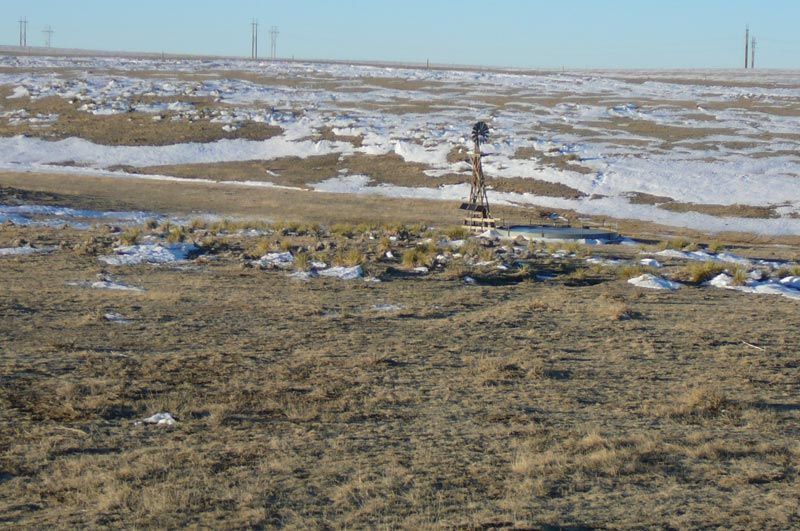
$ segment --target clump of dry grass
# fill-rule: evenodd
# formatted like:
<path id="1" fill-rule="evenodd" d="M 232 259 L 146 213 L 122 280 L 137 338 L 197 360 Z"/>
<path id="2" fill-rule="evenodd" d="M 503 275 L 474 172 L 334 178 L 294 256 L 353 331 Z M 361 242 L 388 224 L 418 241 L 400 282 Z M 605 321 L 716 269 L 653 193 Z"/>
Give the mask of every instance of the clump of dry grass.
<path id="1" fill-rule="evenodd" d="M 673 250 L 682 250 L 690 245 L 691 243 L 690 241 L 684 238 L 677 237 L 672 239 L 660 242 L 659 247 L 662 250 L 672 249 Z"/>
<path id="2" fill-rule="evenodd" d="M 129 246 L 138 244 L 140 240 L 143 235 L 143 231 L 141 227 L 132 227 L 125 230 L 119 237 L 119 243 L 125 246 Z"/>
<path id="3" fill-rule="evenodd" d="M 636 264 L 638 265 L 625 265 L 617 268 L 616 273 L 617 277 L 623 280 L 628 280 L 648 273 L 655 274 L 655 270 L 653 268 Z"/>
<path id="4" fill-rule="evenodd" d="M 790 276 L 800 276 L 800 265 L 792 265 L 794 266 L 779 268 L 775 273 L 776 278 L 784 278 Z"/>
<path id="5" fill-rule="evenodd" d="M 710 252 L 715 254 L 725 250 L 725 245 L 721 242 L 717 240 L 715 240 L 708 244 L 707 249 Z"/>
<path id="6" fill-rule="evenodd" d="M 380 255 L 383 255 L 388 252 L 392 250 L 392 242 L 388 237 L 384 236 L 380 238 L 377 246 L 377 250 Z"/>
<path id="7" fill-rule="evenodd" d="M 623 300 L 615 297 L 604 296 L 599 298 L 595 307 L 598 313 L 602 316 L 610 320 L 615 321 L 629 320 L 634 318 L 636 314 L 629 304 Z"/>
<path id="8" fill-rule="evenodd" d="M 170 243 L 179 243 L 185 241 L 187 236 L 187 231 L 185 227 L 178 225 L 174 225 L 168 228 L 166 237 L 166 241 Z"/>
<path id="9" fill-rule="evenodd" d="M 726 406 L 729 402 L 725 394 L 716 386 L 708 384 L 704 384 L 690 389 L 671 403 L 656 408 L 656 412 L 663 416 L 678 418 L 694 417 L 695 418 L 712 417 L 724 411 Z"/>
<path id="10" fill-rule="evenodd" d="M 352 267 L 364 264 L 366 260 L 364 253 L 360 249 L 353 247 L 346 250 L 339 250 L 334 257 L 333 261 L 334 265 L 348 267 Z"/>
<path id="11" fill-rule="evenodd" d="M 678 273 L 679 276 L 686 279 L 687 281 L 698 284 L 709 280 L 715 276 L 725 271 L 725 266 L 715 262 L 709 261 L 699 262 L 691 263 L 684 267 L 682 271 Z"/>
<path id="12" fill-rule="evenodd" d="M 433 262 L 433 258 L 425 249 L 415 246 L 403 252 L 401 262 L 403 266 L 408 268 L 424 266 L 427 267 L 431 266 Z"/>
<path id="13" fill-rule="evenodd" d="M 446 280 L 457 280 L 474 274 L 473 270 L 466 264 L 462 261 L 458 261 L 452 260 L 446 264 L 441 276 Z"/>
<path id="14" fill-rule="evenodd" d="M 734 268 L 732 276 L 732 285 L 737 286 L 743 286 L 748 282 L 749 276 L 747 269 L 739 266 Z"/>
<path id="15" fill-rule="evenodd" d="M 348 239 L 352 238 L 356 235 L 357 231 L 355 226 L 351 224 L 347 223 L 338 223 L 330 226 L 330 232 L 332 235 L 337 236 Z"/>
<path id="16" fill-rule="evenodd" d="M 273 249 L 273 242 L 268 239 L 259 239 L 252 248 L 250 255 L 259 257 L 263 256 L 269 252 Z"/>
<path id="17" fill-rule="evenodd" d="M 462 226 L 453 226 L 448 228 L 444 230 L 444 234 L 448 239 L 453 240 L 463 240 L 467 239 L 471 235 L 468 229 Z"/>
<path id="18" fill-rule="evenodd" d="M 294 259 L 293 266 L 295 270 L 300 271 L 308 271 L 311 266 L 311 259 L 308 253 L 304 252 L 301 252 L 294 255 Z"/>

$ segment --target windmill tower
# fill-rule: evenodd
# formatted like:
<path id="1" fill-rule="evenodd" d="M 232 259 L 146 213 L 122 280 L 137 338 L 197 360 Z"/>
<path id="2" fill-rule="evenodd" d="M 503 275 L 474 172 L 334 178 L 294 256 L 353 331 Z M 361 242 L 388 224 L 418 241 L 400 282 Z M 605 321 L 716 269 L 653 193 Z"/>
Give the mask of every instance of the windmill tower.
<path id="1" fill-rule="evenodd" d="M 470 212 L 464 220 L 464 224 L 471 232 L 482 232 L 496 227 L 497 220 L 493 219 L 490 212 L 482 166 L 482 154 L 480 148 L 481 143 L 487 140 L 489 133 L 489 128 L 485 122 L 479 121 L 473 126 L 471 137 L 474 143 L 474 151 L 471 155 L 472 173 L 469 201 L 461 204 L 460 209 Z"/>

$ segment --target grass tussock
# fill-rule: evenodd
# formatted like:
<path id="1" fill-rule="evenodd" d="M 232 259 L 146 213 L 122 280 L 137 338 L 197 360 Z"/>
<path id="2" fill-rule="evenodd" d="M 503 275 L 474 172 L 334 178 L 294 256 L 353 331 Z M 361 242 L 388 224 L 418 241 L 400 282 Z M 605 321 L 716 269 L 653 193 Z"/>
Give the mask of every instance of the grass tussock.
<path id="1" fill-rule="evenodd" d="M 144 233 L 143 229 L 140 227 L 132 227 L 125 230 L 119 237 L 119 241 L 120 245 L 127 246 L 137 245 L 141 240 Z"/>
<path id="2" fill-rule="evenodd" d="M 730 403 L 727 396 L 719 387 L 708 384 L 703 384 L 687 391 L 668 404 L 663 404 L 656 408 L 656 412 L 662 416 L 677 418 L 706 418 L 715 416 L 725 411 L 726 406 Z"/>
<path id="3" fill-rule="evenodd" d="M 419 267 L 430 267 L 433 265 L 436 255 L 434 250 L 426 246 L 415 246 L 403 252 L 401 262 L 403 266 L 408 268 Z"/>
<path id="4" fill-rule="evenodd" d="M 646 274 L 657 274 L 654 268 L 641 265 L 624 265 L 616 269 L 616 276 L 622 280 L 627 280 Z"/>
<path id="5" fill-rule="evenodd" d="M 683 250 L 690 246 L 691 242 L 684 238 L 679 237 L 668 240 L 662 241 L 658 246 L 660 250 Z"/>
<path id="6" fill-rule="evenodd" d="M 448 228 L 444 230 L 444 236 L 450 240 L 465 240 L 471 235 L 470 231 L 466 228 L 462 226 L 453 226 Z"/>
<path id="7" fill-rule="evenodd" d="M 749 275 L 748 270 L 742 267 L 738 266 L 733 269 L 732 276 L 732 285 L 737 286 L 744 286 L 749 279 Z"/>
<path id="8" fill-rule="evenodd" d="M 352 267 L 359 265 L 363 265 L 366 261 L 366 257 L 360 249 L 354 247 L 346 250 L 342 250 L 336 253 L 333 260 L 333 264 L 337 266 Z"/>
<path id="9" fill-rule="evenodd" d="M 695 283 L 697 284 L 705 282 L 725 271 L 725 266 L 716 262 L 708 261 L 703 262 L 697 262 L 691 263 L 684 267 L 678 274 L 689 282 Z"/>

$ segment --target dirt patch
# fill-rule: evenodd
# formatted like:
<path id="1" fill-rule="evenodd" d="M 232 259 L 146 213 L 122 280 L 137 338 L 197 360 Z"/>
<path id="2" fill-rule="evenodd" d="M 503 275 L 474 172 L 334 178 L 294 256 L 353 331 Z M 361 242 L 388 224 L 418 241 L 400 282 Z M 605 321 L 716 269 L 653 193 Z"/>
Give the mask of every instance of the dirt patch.
<path id="1" fill-rule="evenodd" d="M 696 212 L 721 217 L 757 218 L 764 219 L 780 217 L 779 213 L 772 207 L 743 205 L 739 204 L 729 205 L 705 204 L 670 202 L 661 204 L 657 207 L 675 212 Z"/>
<path id="2" fill-rule="evenodd" d="M 10 125 L 7 120 L 0 122 L 0 136 L 26 135 L 51 140 L 59 140 L 71 137 L 82 138 L 101 145 L 159 146 L 191 142 L 207 143 L 227 138 L 232 139 L 264 140 L 282 134 L 282 128 L 259 123 L 245 122 L 239 129 L 232 131 L 223 130 L 223 124 L 211 122 L 209 118 L 200 116 L 191 121 L 172 112 L 157 114 L 134 112 L 104 116 L 77 110 L 79 103 L 72 103 L 59 97 L 50 97 L 34 100 L 26 98 L 11 101 L 16 108 L 24 109 L 32 115 L 58 113 L 58 120 L 46 127 L 26 125 Z M 141 97 L 132 99 L 132 104 L 179 101 L 191 103 L 200 113 L 218 105 L 208 98 L 194 98 L 190 97 L 162 98 Z M 174 122 L 173 117 L 180 118 Z"/>
<path id="3" fill-rule="evenodd" d="M 571 153 L 561 153 L 556 147 L 546 153 L 533 147 L 524 147 L 519 149 L 514 153 L 514 158 L 526 160 L 535 159 L 545 165 L 564 171 L 571 171 L 583 174 L 592 174 L 596 171 L 580 164 L 581 159 L 577 154 Z"/>
<path id="4" fill-rule="evenodd" d="M 703 128 L 685 127 L 666 125 L 644 120 L 632 120 L 615 118 L 606 122 L 584 124 L 602 128 L 609 128 L 620 131 L 625 131 L 637 136 L 644 136 L 656 139 L 666 143 L 673 143 L 688 140 L 696 139 L 700 140 L 706 137 L 714 135 L 735 136 L 737 131 L 721 128 Z"/>
<path id="5" fill-rule="evenodd" d="M 730 205 L 686 203 L 678 202 L 669 197 L 659 196 L 638 192 L 625 194 L 631 204 L 638 204 L 655 205 L 662 209 L 677 212 L 695 212 L 720 217 L 733 217 L 767 219 L 780 217 L 779 213 L 772 207 L 756 206 L 736 204 Z"/>

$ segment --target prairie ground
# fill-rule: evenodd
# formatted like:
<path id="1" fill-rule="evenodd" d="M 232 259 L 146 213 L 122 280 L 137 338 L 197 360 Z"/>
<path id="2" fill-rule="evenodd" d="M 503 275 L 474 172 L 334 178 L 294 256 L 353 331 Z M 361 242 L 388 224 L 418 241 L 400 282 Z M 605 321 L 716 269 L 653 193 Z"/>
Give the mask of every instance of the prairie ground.
<path id="1" fill-rule="evenodd" d="M 413 274 L 407 264 L 381 256 L 387 248 L 403 259 L 427 237 L 436 238 L 458 220 L 452 205 L 277 190 L 226 191 L 226 200 L 206 187 L 151 183 L 114 180 L 113 188 L 93 179 L 3 174 L 3 200 L 99 209 L 137 209 L 147 200 L 154 211 L 187 213 L 227 203 L 226 215 L 269 218 L 265 236 L 247 239 L 225 225 L 181 234 L 206 249 L 197 259 L 170 265 L 108 266 L 96 259 L 131 233 L 105 224 L 89 229 L 0 226 L 0 248 L 24 244 L 58 247 L 50 253 L 0 257 L 0 523 L 15 527 L 351 527 L 573 528 L 716 527 L 784 529 L 797 526 L 800 491 L 797 301 L 690 285 L 674 293 L 643 290 L 628 285 L 619 270 L 586 265 L 582 249 L 572 248 L 573 259 L 523 250 L 525 267 L 512 274 L 457 266 Z M 288 250 L 296 254 L 317 249 L 324 260 L 355 256 L 375 282 L 288 278 L 286 272 L 244 266 L 265 250 Z M 795 259 L 794 248 L 757 238 L 731 237 L 739 253 Z M 140 292 L 93 289 L 67 283 L 94 281 L 98 275 L 145 290 Z M 171 427 L 142 424 L 138 421 L 159 412 L 170 412 L 178 422 Z M 638 249 L 611 246 L 596 253 L 631 259 Z M 494 259 L 503 248 L 470 245 L 473 253 Z M 380 211 L 382 222 L 357 228 L 358 217 Z M 418 219 L 435 229 L 399 225 Z M 106 317 L 118 313 L 127 324 Z"/>

